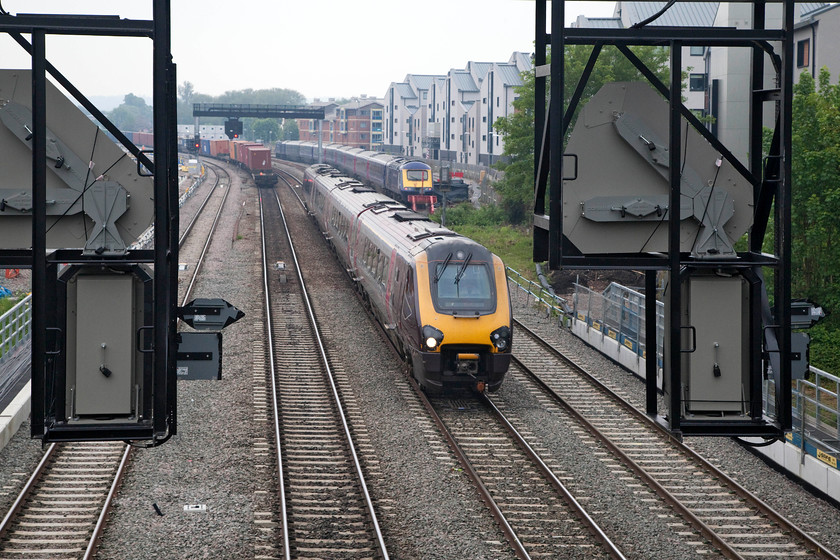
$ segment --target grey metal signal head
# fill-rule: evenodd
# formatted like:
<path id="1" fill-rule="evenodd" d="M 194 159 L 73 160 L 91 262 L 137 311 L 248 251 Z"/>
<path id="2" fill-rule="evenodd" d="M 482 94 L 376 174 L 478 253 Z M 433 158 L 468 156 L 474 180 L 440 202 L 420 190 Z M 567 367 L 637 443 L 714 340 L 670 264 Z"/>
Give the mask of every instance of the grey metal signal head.
<path id="1" fill-rule="evenodd" d="M 604 85 L 582 110 L 568 143 L 565 153 L 578 155 L 578 177 L 563 182 L 563 232 L 584 254 L 668 252 L 669 186 L 669 109 L 667 101 L 648 84 L 640 82 L 617 82 Z M 753 188 L 687 121 L 682 120 L 680 138 L 684 152 L 681 157 L 680 252 L 689 252 L 699 258 L 722 258 L 735 257 L 734 243 L 751 227 L 753 212 Z"/>
<path id="2" fill-rule="evenodd" d="M 154 214 L 152 178 L 138 175 L 135 160 L 118 146 L 48 80 L 47 90 L 47 246 L 52 249 L 63 248 L 78 249 L 99 254 L 121 254 L 150 226 Z M 32 245 L 32 155 L 31 70 L 0 70 L 0 202 L 0 249 L 25 249 Z"/>

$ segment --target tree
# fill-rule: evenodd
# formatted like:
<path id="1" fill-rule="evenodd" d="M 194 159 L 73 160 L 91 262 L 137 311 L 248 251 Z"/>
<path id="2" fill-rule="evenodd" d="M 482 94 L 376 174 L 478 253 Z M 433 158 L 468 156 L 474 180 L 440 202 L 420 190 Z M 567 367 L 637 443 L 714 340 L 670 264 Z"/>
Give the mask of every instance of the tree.
<path id="1" fill-rule="evenodd" d="M 253 119 L 251 126 L 251 131 L 254 140 L 260 140 L 265 143 L 270 143 L 279 139 L 280 135 L 280 128 L 276 119 L 270 118 L 266 118 L 264 119 Z"/>
<path id="2" fill-rule="evenodd" d="M 522 74 L 523 85 L 517 88 L 518 99 L 514 101 L 515 112 L 507 117 L 500 118 L 494 124 L 495 129 L 505 135 L 505 155 L 508 160 L 496 166 L 505 171 L 505 178 L 495 186 L 502 199 L 502 205 L 511 223 L 520 223 L 530 218 L 533 208 L 534 173 L 535 168 L 534 141 L 535 73 L 531 71 Z M 577 111 L 606 83 L 617 81 L 631 81 L 644 79 L 635 66 L 615 48 L 609 46 L 604 48 L 586 85 Z M 589 45 L 567 45 L 565 59 L 565 99 L 567 105 L 592 51 Z M 633 48 L 633 52 L 662 80 L 667 83 L 669 74 L 668 49 L 661 47 L 642 46 Z"/>
<path id="3" fill-rule="evenodd" d="M 111 122 L 115 124 L 120 130 L 127 131 L 145 131 L 152 130 L 153 122 L 153 112 L 151 107 L 147 105 L 144 99 L 129 92 L 124 98 L 123 103 L 108 113 L 107 116 Z"/>
<path id="4" fill-rule="evenodd" d="M 830 85 L 830 74 L 826 68 L 821 68 L 818 79 L 819 88 L 809 73 L 804 71 L 794 89 L 792 120 L 792 223 L 793 293 L 798 297 L 812 298 L 829 308 L 837 308 L 840 302 L 835 283 L 840 276 L 840 222 L 836 219 L 840 212 L 840 85 Z"/>
<path id="5" fill-rule="evenodd" d="M 285 119 L 284 120 L 281 132 L 281 140 L 299 140 L 300 138 L 299 128 L 296 119 Z"/>
<path id="6" fill-rule="evenodd" d="M 193 84 L 189 81 L 185 81 L 182 85 L 178 87 L 178 94 L 181 102 L 188 105 L 192 102 L 192 97 L 195 92 Z"/>

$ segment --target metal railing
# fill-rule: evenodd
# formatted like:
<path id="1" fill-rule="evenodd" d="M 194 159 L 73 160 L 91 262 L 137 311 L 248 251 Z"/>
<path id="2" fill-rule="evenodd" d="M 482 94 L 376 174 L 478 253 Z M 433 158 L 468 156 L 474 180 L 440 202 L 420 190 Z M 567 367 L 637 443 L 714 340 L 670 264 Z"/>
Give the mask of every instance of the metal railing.
<path id="1" fill-rule="evenodd" d="M 574 283 L 573 308 L 574 317 L 578 320 L 586 322 L 589 327 L 600 331 L 645 359 L 647 350 L 645 308 L 645 295 L 631 288 L 613 282 L 602 292 L 597 292 L 579 284 Z M 664 304 L 657 301 L 657 366 L 662 367 L 664 340 Z"/>
<path id="2" fill-rule="evenodd" d="M 152 246 L 154 238 L 154 225 L 152 224 L 140 235 L 135 243 L 131 245 L 130 249 L 145 249 Z M 204 166 L 201 166 L 201 174 L 193 180 L 193 182 L 179 198 L 179 210 L 183 205 L 195 192 L 205 179 Z"/>
<path id="3" fill-rule="evenodd" d="M 29 340 L 31 325 L 31 293 L 0 317 L 0 366 L 14 354 L 14 350 Z"/>
<path id="4" fill-rule="evenodd" d="M 509 267 L 506 267 L 507 276 L 508 280 L 516 286 L 516 291 L 521 293 L 525 300 L 530 301 L 535 305 L 545 310 L 547 316 L 552 317 L 557 319 L 560 326 L 568 326 L 569 314 L 569 306 L 567 301 L 563 298 L 551 293 L 539 284 L 524 277 L 517 271 Z M 516 297 L 516 294 L 512 294 L 511 298 Z"/>

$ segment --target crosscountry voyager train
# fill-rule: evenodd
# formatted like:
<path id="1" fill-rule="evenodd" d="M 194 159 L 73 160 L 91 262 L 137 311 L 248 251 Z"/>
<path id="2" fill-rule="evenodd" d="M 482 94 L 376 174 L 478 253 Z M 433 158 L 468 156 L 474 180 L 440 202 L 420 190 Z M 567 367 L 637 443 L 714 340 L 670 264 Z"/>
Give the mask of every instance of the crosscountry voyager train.
<path id="1" fill-rule="evenodd" d="M 423 203 L 436 202 L 427 198 L 434 197 L 433 184 L 430 166 L 425 163 L 383 153 L 364 150 L 361 148 L 329 143 L 322 146 L 322 161 L 338 169 L 348 176 L 354 177 L 395 199 L 404 203 L 412 203 L 412 197 L 426 197 Z M 279 141 L 275 147 L 275 158 L 313 164 L 318 162 L 318 142 L 298 141 Z"/>
<path id="2" fill-rule="evenodd" d="M 504 264 L 501 259 L 476 242 L 445 228 L 325 164 L 307 167 L 304 182 L 309 209 L 333 249 L 350 274 L 364 300 L 404 358 L 411 363 L 414 376 L 426 391 L 434 394 L 453 388 L 496 391 L 500 386 L 511 361 L 512 315 Z"/>

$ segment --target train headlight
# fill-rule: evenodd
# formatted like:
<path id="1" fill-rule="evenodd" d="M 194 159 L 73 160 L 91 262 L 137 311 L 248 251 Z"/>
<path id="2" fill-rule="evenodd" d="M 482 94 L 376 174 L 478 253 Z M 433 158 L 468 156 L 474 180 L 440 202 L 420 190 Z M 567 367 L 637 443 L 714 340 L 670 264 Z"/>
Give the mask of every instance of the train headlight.
<path id="1" fill-rule="evenodd" d="M 428 350 L 434 350 L 442 343 L 444 336 L 442 332 L 438 329 L 429 325 L 425 325 L 422 329 L 423 340 Z"/>
<path id="2" fill-rule="evenodd" d="M 498 351 L 505 351 L 510 349 L 512 334 L 510 327 L 504 326 L 493 331 L 490 335 L 491 341 Z"/>

